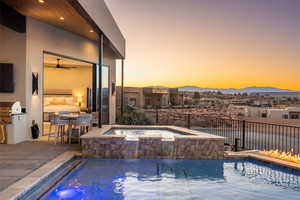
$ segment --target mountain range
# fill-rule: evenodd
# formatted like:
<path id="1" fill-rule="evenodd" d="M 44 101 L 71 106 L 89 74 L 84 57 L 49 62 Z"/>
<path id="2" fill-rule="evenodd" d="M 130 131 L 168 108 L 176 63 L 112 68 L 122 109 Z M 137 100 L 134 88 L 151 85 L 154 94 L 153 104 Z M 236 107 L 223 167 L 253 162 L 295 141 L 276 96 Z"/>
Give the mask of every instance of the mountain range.
<path id="1" fill-rule="evenodd" d="M 243 88 L 239 89 L 231 88 L 224 89 L 220 88 L 205 88 L 194 86 L 184 86 L 182 87 L 178 87 L 179 91 L 199 92 L 205 92 L 210 91 L 217 92 L 221 92 L 225 94 L 244 93 L 249 93 L 247 94 L 254 93 L 300 93 L 300 91 L 293 90 L 283 89 L 272 87 L 255 87 L 257 86 Z"/>

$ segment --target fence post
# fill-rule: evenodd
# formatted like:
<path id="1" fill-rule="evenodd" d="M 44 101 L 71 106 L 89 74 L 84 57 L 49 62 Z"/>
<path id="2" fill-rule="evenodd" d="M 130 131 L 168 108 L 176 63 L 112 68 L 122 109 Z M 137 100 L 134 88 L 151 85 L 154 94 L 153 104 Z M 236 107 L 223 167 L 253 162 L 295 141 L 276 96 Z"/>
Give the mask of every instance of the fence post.
<path id="1" fill-rule="evenodd" d="M 190 129 L 191 127 L 191 114 L 189 114 L 191 113 L 187 114 L 187 128 Z"/>
<path id="2" fill-rule="evenodd" d="M 239 138 L 235 138 L 234 143 L 234 152 L 237 152 L 238 150 L 238 148 Z"/>
<path id="3" fill-rule="evenodd" d="M 158 108 L 156 108 L 156 125 L 158 125 L 159 121 L 159 117 Z"/>
<path id="4" fill-rule="evenodd" d="M 246 128 L 246 122 L 247 121 L 243 120 L 243 124 L 242 127 L 243 125 L 242 130 L 242 148 L 245 149 L 245 142 Z"/>

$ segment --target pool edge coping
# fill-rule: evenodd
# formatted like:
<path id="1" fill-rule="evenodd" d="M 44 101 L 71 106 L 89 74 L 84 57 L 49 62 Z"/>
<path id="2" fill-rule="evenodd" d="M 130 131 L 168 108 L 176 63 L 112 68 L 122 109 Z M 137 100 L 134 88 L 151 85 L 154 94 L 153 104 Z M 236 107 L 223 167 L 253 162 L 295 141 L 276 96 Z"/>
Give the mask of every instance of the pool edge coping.
<path id="1" fill-rule="evenodd" d="M 247 158 L 254 159 L 260 161 L 269 163 L 281 166 L 282 167 L 283 167 L 300 171 L 300 164 L 295 163 L 270 157 L 263 155 L 259 154 L 259 151 L 257 150 L 250 150 L 252 151 L 236 152 L 225 152 L 224 157 L 224 159 L 232 158 L 235 159 L 243 159 Z"/>
<path id="2" fill-rule="evenodd" d="M 41 167 L 35 170 L 21 179 L 11 185 L 2 191 L 0 192 L 1 200 L 14 200 L 18 199 L 33 188 L 39 183 L 46 179 L 50 175 L 66 163 L 75 157 L 81 155 L 79 151 L 67 151 L 57 156 L 57 157 L 41 166 Z"/>
<path id="3" fill-rule="evenodd" d="M 224 137 L 212 135 L 213 134 L 206 133 L 196 130 L 184 128 L 176 126 L 170 126 L 158 125 L 160 126 L 153 125 L 149 126 L 145 125 L 107 125 L 107 126 L 100 128 L 102 129 L 96 129 L 94 132 L 93 130 L 85 135 L 81 136 L 81 139 L 102 138 L 119 138 L 124 137 L 126 136 L 114 135 L 105 135 L 103 134 L 110 130 L 116 128 L 124 128 L 133 129 L 137 128 L 150 129 L 167 129 L 167 130 L 185 133 L 188 135 L 176 136 L 173 137 L 177 138 L 194 138 L 201 139 L 220 140 L 224 140 Z M 151 137 L 149 136 L 142 136 L 145 137 Z"/>

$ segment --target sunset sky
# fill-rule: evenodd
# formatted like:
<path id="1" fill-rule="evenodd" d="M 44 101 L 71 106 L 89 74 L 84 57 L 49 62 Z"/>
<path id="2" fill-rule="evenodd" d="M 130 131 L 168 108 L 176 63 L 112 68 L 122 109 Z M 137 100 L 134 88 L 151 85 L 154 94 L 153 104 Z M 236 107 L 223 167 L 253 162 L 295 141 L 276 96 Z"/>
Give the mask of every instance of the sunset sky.
<path id="1" fill-rule="evenodd" d="M 300 89 L 300 0 L 105 0 L 127 41 L 127 52 L 125 64 L 125 85 L 130 86 L 147 86 L 160 85 L 172 87 L 191 85 L 202 87 L 233 88 L 239 88 L 251 86 L 270 86 L 288 89 Z"/>

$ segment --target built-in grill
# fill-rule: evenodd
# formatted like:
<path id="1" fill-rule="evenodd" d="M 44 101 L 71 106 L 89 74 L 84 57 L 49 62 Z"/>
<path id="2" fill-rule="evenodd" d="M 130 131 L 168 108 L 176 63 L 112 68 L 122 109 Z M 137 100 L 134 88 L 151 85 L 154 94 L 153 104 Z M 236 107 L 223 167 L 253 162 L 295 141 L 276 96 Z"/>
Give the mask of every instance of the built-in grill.
<path id="1" fill-rule="evenodd" d="M 7 125 L 12 124 L 13 122 L 13 116 L 21 113 L 22 110 L 20 102 L 0 102 L 0 144 L 3 143 L 7 143 Z"/>
<path id="2" fill-rule="evenodd" d="M 0 102 L 0 122 L 3 123 L 9 123 L 11 122 L 10 113 L 11 107 L 13 103 L 9 102 Z"/>

